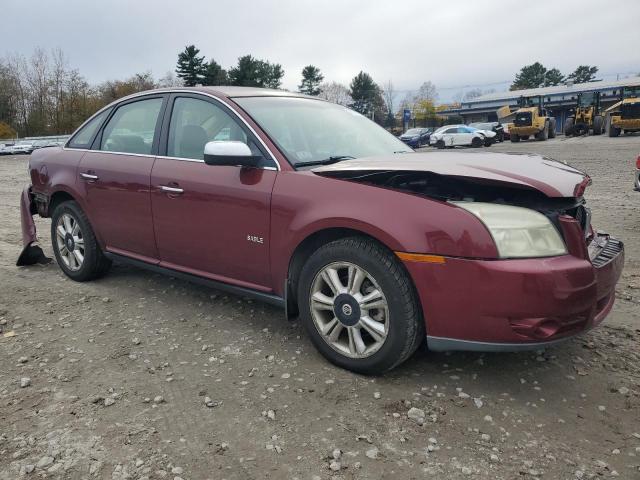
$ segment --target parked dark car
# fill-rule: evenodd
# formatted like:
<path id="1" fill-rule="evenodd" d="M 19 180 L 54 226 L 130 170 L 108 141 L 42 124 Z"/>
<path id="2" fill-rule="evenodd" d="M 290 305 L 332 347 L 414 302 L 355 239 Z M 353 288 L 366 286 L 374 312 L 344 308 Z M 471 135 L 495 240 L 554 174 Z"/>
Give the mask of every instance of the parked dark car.
<path id="1" fill-rule="evenodd" d="M 636 191 L 640 191 L 640 155 L 638 155 L 638 156 L 635 163 L 634 186 L 634 190 Z"/>
<path id="2" fill-rule="evenodd" d="M 126 97 L 102 109 L 80 127 L 63 148 L 36 149 L 29 161 L 31 184 L 22 194 L 21 213 L 24 249 L 18 264 L 32 264 L 42 252 L 37 245 L 33 214 L 51 218 L 52 247 L 59 267 L 71 280 L 86 281 L 105 275 L 114 259 L 283 306 L 288 317 L 298 315 L 316 348 L 336 365 L 367 374 L 378 374 L 401 364 L 424 342 L 433 350 L 501 351 L 542 348 L 597 326 L 611 310 L 624 260 L 623 243 L 593 229 L 583 195 L 590 177 L 564 164 L 532 154 L 523 159 L 500 153 L 415 153 L 391 134 L 353 110 L 312 97 L 280 91 L 238 87 L 199 87 L 153 90 Z M 51 274 L 48 282 L 60 282 L 58 275 Z"/>
<path id="3" fill-rule="evenodd" d="M 429 141 L 432 130 L 428 128 L 413 128 L 408 130 L 399 137 L 403 142 L 413 148 L 419 148 L 425 145 L 429 145 Z"/>
<path id="4" fill-rule="evenodd" d="M 488 130 L 492 131 L 496 133 L 495 141 L 499 142 L 503 142 L 505 139 L 505 131 L 503 125 L 499 122 L 475 122 L 468 125 L 478 129 L 484 130 Z"/>

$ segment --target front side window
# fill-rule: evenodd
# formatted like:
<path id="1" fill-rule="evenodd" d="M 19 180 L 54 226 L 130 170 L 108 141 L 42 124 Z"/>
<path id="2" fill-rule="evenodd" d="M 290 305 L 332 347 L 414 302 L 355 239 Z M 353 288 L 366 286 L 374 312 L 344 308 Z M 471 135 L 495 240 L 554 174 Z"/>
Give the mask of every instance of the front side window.
<path id="1" fill-rule="evenodd" d="M 93 137 L 108 115 L 110 111 L 109 108 L 95 116 L 75 134 L 69 143 L 69 148 L 89 148 Z"/>
<path id="2" fill-rule="evenodd" d="M 319 100 L 285 97 L 244 97 L 234 99 L 261 127 L 271 138 L 293 165 L 322 161 L 335 157 L 349 157 L 358 158 L 412 151 L 405 144 L 385 130 L 358 113 L 345 107 Z"/>
<path id="3" fill-rule="evenodd" d="M 104 129 L 99 150 L 137 154 L 151 154 L 158 117 L 163 101 L 161 97 L 126 104 L 118 108 Z"/>
<path id="4" fill-rule="evenodd" d="M 173 157 L 203 160 L 204 156 L 204 148 L 207 142 L 214 141 L 238 141 L 249 144 L 250 148 L 255 149 L 248 140 L 244 131 L 228 113 L 216 105 L 207 101 L 186 97 L 180 97 L 175 100 L 170 120 L 167 148 L 167 156 Z M 258 155 L 259 151 L 253 151 Z"/>

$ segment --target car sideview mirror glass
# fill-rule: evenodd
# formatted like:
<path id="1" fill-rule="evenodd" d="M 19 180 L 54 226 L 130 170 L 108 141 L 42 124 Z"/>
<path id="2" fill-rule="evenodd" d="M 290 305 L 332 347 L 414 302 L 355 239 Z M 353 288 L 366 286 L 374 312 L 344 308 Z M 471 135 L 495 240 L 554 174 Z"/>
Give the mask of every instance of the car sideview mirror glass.
<path id="1" fill-rule="evenodd" d="M 204 161 L 207 165 L 220 166 L 256 167 L 262 157 L 253 154 L 247 144 L 239 141 L 213 141 L 206 143 L 204 149 Z"/>

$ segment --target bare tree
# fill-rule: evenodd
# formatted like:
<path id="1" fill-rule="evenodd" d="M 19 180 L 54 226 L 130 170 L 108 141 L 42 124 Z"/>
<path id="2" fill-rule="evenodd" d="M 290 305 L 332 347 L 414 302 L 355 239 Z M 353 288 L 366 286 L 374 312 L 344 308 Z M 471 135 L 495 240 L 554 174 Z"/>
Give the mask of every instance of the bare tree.
<path id="1" fill-rule="evenodd" d="M 413 98 L 415 103 L 419 103 L 420 101 L 427 100 L 431 102 L 431 103 L 435 103 L 438 97 L 436 86 L 430 81 L 425 81 L 419 88 Z"/>
<path id="2" fill-rule="evenodd" d="M 319 97 L 334 103 L 345 106 L 349 106 L 353 101 L 347 87 L 337 82 L 331 82 L 329 83 L 324 83 L 320 85 L 320 92 Z"/>
<path id="3" fill-rule="evenodd" d="M 464 101 L 468 101 L 481 96 L 483 94 L 481 89 L 477 88 L 475 88 L 470 90 L 465 93 L 462 99 Z"/>
<path id="4" fill-rule="evenodd" d="M 158 80 L 157 86 L 161 88 L 180 87 L 184 86 L 184 82 L 179 78 L 171 71 L 167 71 L 165 75 Z"/>
<path id="5" fill-rule="evenodd" d="M 383 86 L 383 96 L 388 112 L 393 114 L 394 110 L 394 106 L 395 90 L 392 82 L 390 78 Z"/>

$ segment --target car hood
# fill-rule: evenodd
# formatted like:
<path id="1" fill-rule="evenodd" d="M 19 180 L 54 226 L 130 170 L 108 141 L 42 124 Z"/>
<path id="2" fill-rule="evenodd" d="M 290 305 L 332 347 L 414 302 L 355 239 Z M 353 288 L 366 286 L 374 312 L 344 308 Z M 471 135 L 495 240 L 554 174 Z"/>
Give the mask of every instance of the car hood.
<path id="1" fill-rule="evenodd" d="M 432 153 L 412 153 L 348 160 L 330 165 L 318 167 L 312 170 L 315 174 L 331 177 L 348 179 L 357 175 L 361 181 L 366 181 L 362 178 L 366 173 L 389 172 L 427 172 L 444 176 L 478 180 L 482 183 L 510 184 L 514 186 L 536 190 L 548 197 L 572 197 L 581 196 L 584 189 L 590 182 L 588 175 L 564 163 L 538 155 L 528 154 L 479 153 L 436 152 Z"/>

